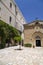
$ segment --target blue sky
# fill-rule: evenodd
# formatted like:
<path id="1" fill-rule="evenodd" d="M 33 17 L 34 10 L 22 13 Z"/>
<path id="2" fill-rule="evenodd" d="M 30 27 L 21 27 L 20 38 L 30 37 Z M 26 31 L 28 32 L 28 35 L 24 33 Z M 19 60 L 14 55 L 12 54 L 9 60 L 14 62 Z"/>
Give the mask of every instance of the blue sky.
<path id="1" fill-rule="evenodd" d="M 37 18 L 41 20 L 43 20 L 43 0 L 15 0 L 15 1 L 17 4 L 23 15 L 27 22 L 30 22 L 36 19 Z"/>

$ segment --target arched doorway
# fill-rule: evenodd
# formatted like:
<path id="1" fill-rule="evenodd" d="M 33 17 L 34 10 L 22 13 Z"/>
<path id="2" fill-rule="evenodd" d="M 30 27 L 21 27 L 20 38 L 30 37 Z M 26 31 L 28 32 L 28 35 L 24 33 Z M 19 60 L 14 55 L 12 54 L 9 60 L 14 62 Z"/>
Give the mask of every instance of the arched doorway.
<path id="1" fill-rule="evenodd" d="M 39 36 L 36 36 L 36 45 L 37 47 L 41 47 L 41 40 Z"/>

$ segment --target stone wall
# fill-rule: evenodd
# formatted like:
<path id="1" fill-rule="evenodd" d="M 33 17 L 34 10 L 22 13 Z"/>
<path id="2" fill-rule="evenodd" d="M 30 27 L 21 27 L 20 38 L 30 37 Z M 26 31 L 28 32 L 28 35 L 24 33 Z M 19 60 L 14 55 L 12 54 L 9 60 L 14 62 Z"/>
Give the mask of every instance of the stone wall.
<path id="1" fill-rule="evenodd" d="M 31 45 L 34 46 L 32 45 L 36 46 L 36 37 L 39 36 L 41 41 L 41 46 L 43 46 L 43 28 L 40 28 L 40 26 L 35 25 L 37 26 L 33 25 L 30 25 L 30 27 L 27 23 L 25 26 L 24 24 L 24 44 L 29 43 L 33 44 Z"/>

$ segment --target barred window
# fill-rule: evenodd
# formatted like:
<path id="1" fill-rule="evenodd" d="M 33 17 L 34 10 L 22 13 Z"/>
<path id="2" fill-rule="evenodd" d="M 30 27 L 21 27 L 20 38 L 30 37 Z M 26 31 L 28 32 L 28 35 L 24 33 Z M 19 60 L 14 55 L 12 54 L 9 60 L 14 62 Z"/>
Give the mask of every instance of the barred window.
<path id="1" fill-rule="evenodd" d="M 0 10 L 1 12 L 1 8 L 0 6 Z"/>
<path id="2" fill-rule="evenodd" d="M 10 1 L 10 8 L 12 8 L 12 3 Z"/>
<path id="3" fill-rule="evenodd" d="M 9 18 L 9 22 L 11 23 L 12 19 L 11 15 Z"/>

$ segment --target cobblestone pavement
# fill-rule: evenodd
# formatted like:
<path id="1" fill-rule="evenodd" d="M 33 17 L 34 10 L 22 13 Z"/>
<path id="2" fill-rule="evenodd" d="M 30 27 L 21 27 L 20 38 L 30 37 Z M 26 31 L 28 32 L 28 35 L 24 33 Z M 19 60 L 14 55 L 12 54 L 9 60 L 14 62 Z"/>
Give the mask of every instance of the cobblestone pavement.
<path id="1" fill-rule="evenodd" d="M 0 50 L 0 65 L 43 65 L 43 47 L 30 48 L 28 48 L 22 47 L 22 50 L 14 50 L 18 48 L 19 47 L 10 47 L 8 48 L 7 48 Z"/>

